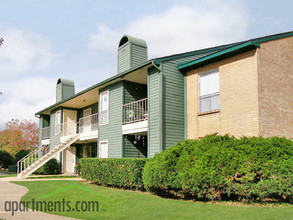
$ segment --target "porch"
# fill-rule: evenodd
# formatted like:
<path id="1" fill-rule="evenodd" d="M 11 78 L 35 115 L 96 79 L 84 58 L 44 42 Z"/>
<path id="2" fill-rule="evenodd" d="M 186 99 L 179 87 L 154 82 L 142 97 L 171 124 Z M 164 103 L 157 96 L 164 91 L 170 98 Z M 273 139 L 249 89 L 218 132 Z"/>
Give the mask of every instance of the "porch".
<path id="1" fill-rule="evenodd" d="M 60 125 L 56 124 L 55 131 L 60 134 L 60 138 L 61 142 L 62 142 L 73 136 L 74 136 L 79 133 L 79 141 L 84 141 L 97 140 L 98 136 L 98 113 L 94 114 L 80 118 L 77 124 L 74 120 L 70 120 L 68 116 L 65 122 Z M 60 132 L 58 132 L 58 128 L 59 130 L 60 128 Z"/>
<path id="2" fill-rule="evenodd" d="M 148 109 L 147 98 L 145 98 L 129 103 L 123 105 L 123 114 L 122 129 L 122 133 L 123 135 L 132 134 L 147 134 L 148 128 Z"/>

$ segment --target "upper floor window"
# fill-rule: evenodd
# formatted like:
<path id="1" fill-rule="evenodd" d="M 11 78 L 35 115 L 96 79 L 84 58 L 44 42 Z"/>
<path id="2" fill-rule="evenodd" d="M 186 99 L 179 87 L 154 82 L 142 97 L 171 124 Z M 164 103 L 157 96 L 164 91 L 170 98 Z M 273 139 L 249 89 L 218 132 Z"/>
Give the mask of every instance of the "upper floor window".
<path id="1" fill-rule="evenodd" d="M 203 113 L 208 112 L 219 110 L 220 106 L 219 99 L 219 73 L 218 69 L 202 74 L 199 75 L 199 113 Z"/>
<path id="2" fill-rule="evenodd" d="M 105 91 L 100 94 L 100 115 L 99 113 L 100 117 L 100 125 L 103 125 L 108 124 L 109 118 L 109 90 Z"/>
<path id="3" fill-rule="evenodd" d="M 61 130 L 61 110 L 58 110 L 55 114 L 55 135 L 56 135 L 60 134 Z"/>

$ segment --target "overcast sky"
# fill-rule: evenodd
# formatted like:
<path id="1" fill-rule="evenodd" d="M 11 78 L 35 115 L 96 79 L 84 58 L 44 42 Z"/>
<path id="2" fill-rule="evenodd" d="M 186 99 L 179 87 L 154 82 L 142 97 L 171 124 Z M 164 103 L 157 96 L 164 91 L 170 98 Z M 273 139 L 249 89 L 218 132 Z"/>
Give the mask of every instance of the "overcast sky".
<path id="1" fill-rule="evenodd" d="M 12 1 L 0 0 L 0 37 L 4 38 L 4 43 L 0 49 L 0 92 L 4 93 L 0 97 L 0 131 L 4 126 L 5 122 L 13 118 L 18 119 L 31 119 L 36 121 L 34 113 L 55 102 L 55 84 L 59 77 L 71 79 L 75 81 L 76 92 L 86 88 L 117 73 L 117 52 L 118 42 L 121 36 L 126 33 L 146 40 L 150 58 L 198 49 L 271 34 L 293 30 L 293 0 L 274 1 L 270 0 L 232 0 L 181 1 L 171 0 L 126 1 L 70 0 L 30 1 L 26 0 Z"/>

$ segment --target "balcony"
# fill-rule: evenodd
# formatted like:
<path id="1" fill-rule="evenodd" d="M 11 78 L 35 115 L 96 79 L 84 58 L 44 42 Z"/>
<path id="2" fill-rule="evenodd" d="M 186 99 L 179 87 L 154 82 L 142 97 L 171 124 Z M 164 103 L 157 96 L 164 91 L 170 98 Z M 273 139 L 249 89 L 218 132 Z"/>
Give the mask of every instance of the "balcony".
<path id="1" fill-rule="evenodd" d="M 148 113 L 147 98 L 146 98 L 139 100 L 129 103 L 123 105 L 123 114 L 122 129 L 122 133 L 125 134 L 137 134 L 145 132 L 147 132 L 148 128 L 148 122 L 147 124 L 148 117 Z"/>
<path id="2" fill-rule="evenodd" d="M 48 145 L 50 142 L 50 126 L 47 127 L 43 128 L 42 129 L 42 134 L 41 138 L 42 142 L 42 145 Z"/>
<path id="3" fill-rule="evenodd" d="M 45 140 L 50 138 L 50 126 L 43 128 L 42 129 L 42 140 Z"/>
<path id="4" fill-rule="evenodd" d="M 80 119 L 78 123 L 78 132 L 80 135 L 80 140 L 83 140 L 97 138 L 98 136 L 98 113 L 96 113 L 89 116 L 81 118 Z"/>
<path id="5" fill-rule="evenodd" d="M 79 139 L 80 141 L 92 139 L 96 139 L 98 136 L 98 113 L 85 117 L 81 118 L 80 118 L 78 122 L 72 121 L 68 121 L 60 125 L 56 125 L 56 129 L 57 133 L 60 129 L 60 132 L 61 142 L 63 142 L 67 139 L 77 134 L 77 133 L 81 135 Z"/>

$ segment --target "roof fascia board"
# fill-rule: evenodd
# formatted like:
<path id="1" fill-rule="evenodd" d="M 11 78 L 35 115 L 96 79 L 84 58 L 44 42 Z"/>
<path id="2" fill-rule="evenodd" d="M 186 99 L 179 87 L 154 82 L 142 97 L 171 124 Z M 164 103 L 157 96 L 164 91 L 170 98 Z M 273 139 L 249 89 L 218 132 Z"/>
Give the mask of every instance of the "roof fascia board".
<path id="1" fill-rule="evenodd" d="M 236 46 L 223 50 L 220 51 L 212 54 L 190 62 L 184 63 L 179 64 L 178 67 L 179 70 L 182 70 L 193 67 L 204 62 L 206 62 L 222 56 L 224 56 L 230 53 L 241 50 L 245 48 L 248 48 L 259 47 L 259 44 L 257 43 L 252 43 L 251 41 L 247 41 L 249 42 L 246 42 Z"/>
<path id="2" fill-rule="evenodd" d="M 104 87 L 107 85 L 109 85 L 117 82 L 117 78 L 119 82 L 125 75 L 126 75 L 133 72 L 150 64 L 153 65 L 153 61 L 152 59 L 147 61 L 142 64 L 135 67 L 129 70 L 123 72 L 107 79 L 88 88 L 79 92 L 68 98 L 52 105 L 36 113 L 35 114 L 35 115 L 39 115 L 47 111 L 60 106 L 66 102 L 79 96 L 94 89 L 98 87 Z"/>

